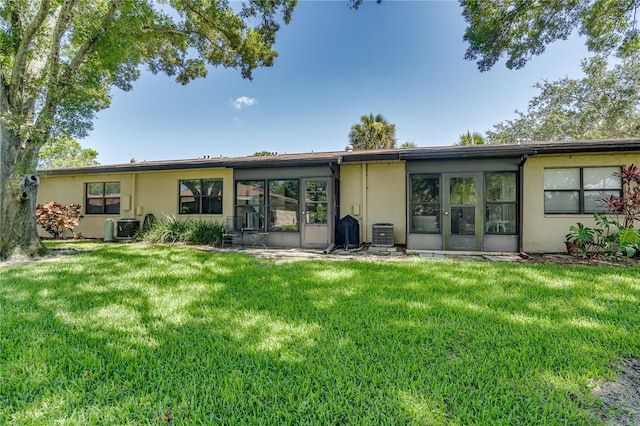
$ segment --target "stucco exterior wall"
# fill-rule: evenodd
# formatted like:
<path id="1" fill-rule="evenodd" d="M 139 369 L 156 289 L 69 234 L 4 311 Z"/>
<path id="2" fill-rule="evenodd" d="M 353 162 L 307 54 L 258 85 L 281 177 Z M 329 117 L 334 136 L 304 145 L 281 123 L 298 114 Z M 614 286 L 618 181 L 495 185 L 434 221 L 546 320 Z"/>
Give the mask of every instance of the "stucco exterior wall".
<path id="1" fill-rule="evenodd" d="M 342 164 L 340 171 L 341 216 L 351 215 L 360 222 L 360 242 L 372 242 L 372 231 L 371 226 L 376 223 L 390 223 L 394 225 L 394 244 L 406 244 L 406 185 L 405 162 L 391 162 L 346 164 Z"/>
<path id="2" fill-rule="evenodd" d="M 78 176 L 42 176 L 37 199 L 38 203 L 57 201 L 65 205 L 76 203 L 81 205 L 83 214 L 85 205 L 85 184 L 93 182 L 120 182 L 121 206 L 119 215 L 85 215 L 76 231 L 89 238 L 103 238 L 105 221 L 108 217 L 116 221 L 122 218 L 136 218 L 142 222 L 146 214 L 153 213 L 157 219 L 162 219 L 165 215 L 173 215 L 179 218 L 191 218 L 224 222 L 225 218 L 233 215 L 233 173 L 231 169 L 218 168 L 212 169 L 116 173 L 110 174 L 89 174 Z M 189 179 L 223 179 L 223 215 L 178 215 L 178 202 L 179 181 Z M 46 232 L 40 229 L 40 236 L 49 236 Z"/>
<path id="3" fill-rule="evenodd" d="M 523 221 L 522 225 L 523 241 L 523 250 L 530 253 L 553 252 L 565 252 L 565 236 L 568 232 L 571 225 L 581 222 L 588 226 L 594 226 L 593 214 L 544 214 L 544 168 L 625 166 L 631 163 L 640 164 L 640 151 L 620 154 L 581 154 L 550 156 L 537 156 L 529 158 L 525 164 L 523 182 L 524 188 L 522 196 L 523 208 Z"/>

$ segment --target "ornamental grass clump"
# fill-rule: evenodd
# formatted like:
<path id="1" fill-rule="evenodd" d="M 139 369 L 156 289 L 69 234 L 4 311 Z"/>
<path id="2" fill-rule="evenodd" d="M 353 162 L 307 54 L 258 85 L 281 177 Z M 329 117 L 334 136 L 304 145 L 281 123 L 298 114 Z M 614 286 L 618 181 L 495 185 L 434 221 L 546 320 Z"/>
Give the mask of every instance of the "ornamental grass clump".
<path id="1" fill-rule="evenodd" d="M 175 216 L 166 216 L 164 220 L 154 222 L 140 229 L 136 235 L 136 239 L 156 243 L 171 243 L 182 242 L 196 244 L 204 244 L 215 245 L 220 243 L 222 235 L 223 225 L 215 221 L 195 220 L 188 219 L 184 220 L 177 219 Z"/>

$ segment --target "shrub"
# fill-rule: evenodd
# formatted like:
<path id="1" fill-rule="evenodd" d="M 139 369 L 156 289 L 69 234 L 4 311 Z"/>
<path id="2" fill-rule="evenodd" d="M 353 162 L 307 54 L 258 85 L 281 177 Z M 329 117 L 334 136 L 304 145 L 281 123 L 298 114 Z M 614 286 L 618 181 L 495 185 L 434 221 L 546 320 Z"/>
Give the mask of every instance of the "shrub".
<path id="1" fill-rule="evenodd" d="M 623 222 L 622 228 L 633 228 L 634 222 L 640 220 L 640 170 L 636 165 L 632 164 L 615 175 L 621 178 L 622 184 L 622 197 L 611 196 L 604 199 L 604 202 L 608 208 L 610 213 L 617 217 L 622 216 Z"/>
<path id="2" fill-rule="evenodd" d="M 621 178 L 622 186 L 622 196 L 611 196 L 602 200 L 608 209 L 608 213 L 595 213 L 594 218 L 597 228 L 589 228 L 580 223 L 571 226 L 569 232 L 566 236 L 567 241 L 576 244 L 584 256 L 589 252 L 598 252 L 603 251 L 610 254 L 621 255 L 631 257 L 640 254 L 640 232 L 634 228 L 634 223 L 640 219 L 640 171 L 636 165 L 632 164 L 614 175 Z M 612 228 L 617 232 L 611 233 Z"/>
<path id="3" fill-rule="evenodd" d="M 75 238 L 76 235 L 74 231 L 75 227 L 79 225 L 80 220 L 84 217 L 80 212 L 80 204 L 74 204 L 64 206 L 54 200 L 46 204 L 36 204 L 36 223 L 39 225 L 54 238 L 60 238 L 65 230 L 72 232 Z"/>
<path id="4" fill-rule="evenodd" d="M 190 221 L 186 237 L 186 241 L 196 244 L 206 244 L 213 245 L 217 244 L 221 241 L 222 233 L 224 226 L 216 222 L 197 220 L 199 221 Z"/>
<path id="5" fill-rule="evenodd" d="M 212 245 L 217 244 L 221 241 L 223 225 L 213 221 L 191 220 L 180 220 L 173 216 L 166 216 L 164 220 L 160 221 L 156 221 L 151 224 L 140 229 L 136 236 L 137 239 L 156 243 L 165 243 L 186 242 L 196 244 L 208 244 Z"/>
<path id="6" fill-rule="evenodd" d="M 581 222 L 571 226 L 569 232 L 566 236 L 566 240 L 575 244 L 580 250 L 583 255 L 592 250 L 600 244 L 598 238 L 601 233 L 599 228 L 598 230 L 584 226 Z"/>

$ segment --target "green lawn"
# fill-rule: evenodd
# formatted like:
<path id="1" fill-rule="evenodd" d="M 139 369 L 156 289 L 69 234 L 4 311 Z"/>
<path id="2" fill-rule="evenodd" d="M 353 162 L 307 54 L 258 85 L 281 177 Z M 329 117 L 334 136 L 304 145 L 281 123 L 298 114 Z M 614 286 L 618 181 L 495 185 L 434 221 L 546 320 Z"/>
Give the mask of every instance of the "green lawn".
<path id="1" fill-rule="evenodd" d="M 275 424 L 352 424 L 359 425 L 452 424 L 598 424 L 598 401 L 590 394 L 592 385 L 615 377 L 615 363 L 626 356 L 640 356 L 640 267 L 596 267 L 424 260 L 402 262 L 300 261 L 283 264 L 235 253 L 211 253 L 184 246 L 114 245 L 79 243 L 72 246 L 89 252 L 56 260 L 0 269 L 0 424 Z"/>

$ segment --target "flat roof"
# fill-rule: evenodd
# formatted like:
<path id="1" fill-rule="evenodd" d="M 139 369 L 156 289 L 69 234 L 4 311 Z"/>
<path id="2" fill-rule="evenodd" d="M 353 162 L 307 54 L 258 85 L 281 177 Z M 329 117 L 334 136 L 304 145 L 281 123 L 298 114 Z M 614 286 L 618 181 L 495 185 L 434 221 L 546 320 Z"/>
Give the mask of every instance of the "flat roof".
<path id="1" fill-rule="evenodd" d="M 146 161 L 107 165 L 41 170 L 42 175 L 56 176 L 84 174 L 178 170 L 208 168 L 234 168 L 238 169 L 272 167 L 294 167 L 348 163 L 384 161 L 406 161 L 480 158 L 503 158 L 551 154 L 640 151 L 640 139 L 608 139 L 606 140 L 584 140 L 537 142 L 526 142 L 515 144 L 500 144 L 441 146 L 376 150 L 344 151 L 290 154 L 282 154 L 266 156 L 224 157 L 171 160 Z"/>

